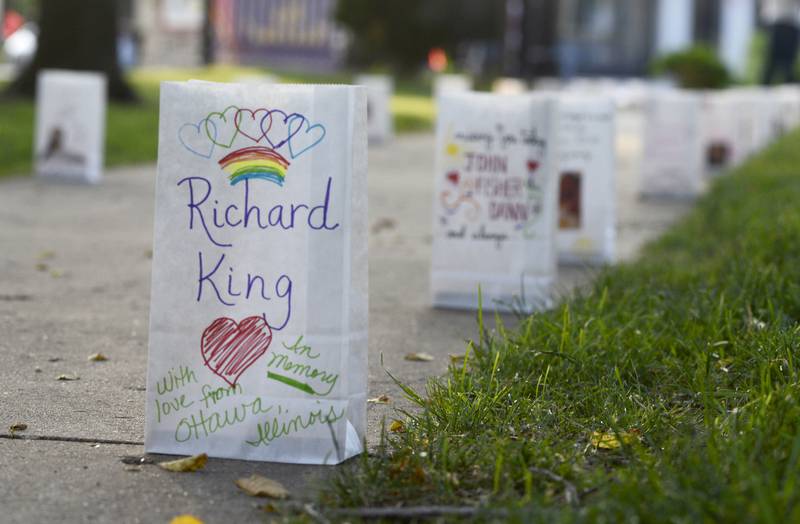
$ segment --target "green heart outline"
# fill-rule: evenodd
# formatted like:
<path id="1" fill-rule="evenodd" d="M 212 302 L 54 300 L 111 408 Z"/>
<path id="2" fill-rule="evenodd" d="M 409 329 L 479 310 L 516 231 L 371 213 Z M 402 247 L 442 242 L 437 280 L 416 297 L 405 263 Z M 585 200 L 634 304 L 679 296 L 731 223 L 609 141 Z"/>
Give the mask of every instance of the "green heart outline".
<path id="1" fill-rule="evenodd" d="M 238 126 L 236 126 L 235 118 L 240 109 L 236 106 L 232 105 L 227 107 L 221 112 L 212 112 L 208 114 L 204 120 L 205 122 L 204 128 L 209 139 L 216 145 L 229 150 L 239 133 Z M 224 115 L 231 109 L 235 109 L 234 116 L 234 128 L 235 130 L 228 144 L 217 142 L 211 135 L 208 126 L 210 117 L 218 116 L 221 120 L 227 124 L 228 120 Z"/>

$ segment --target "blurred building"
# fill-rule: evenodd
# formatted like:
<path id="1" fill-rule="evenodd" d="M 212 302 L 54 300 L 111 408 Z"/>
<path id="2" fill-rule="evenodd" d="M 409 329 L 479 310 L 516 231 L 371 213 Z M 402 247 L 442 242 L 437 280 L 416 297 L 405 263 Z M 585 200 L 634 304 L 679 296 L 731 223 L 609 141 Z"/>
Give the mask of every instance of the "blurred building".
<path id="1" fill-rule="evenodd" d="M 568 77 L 575 76 L 607 75 L 612 76 L 645 74 L 650 61 L 657 56 L 702 42 L 715 47 L 726 64 L 734 73 L 743 73 L 746 66 L 748 47 L 757 23 L 757 0 L 508 0 L 508 4 L 516 6 L 508 9 L 509 26 L 506 32 L 507 73 L 525 76 L 559 75 Z"/>
<path id="2" fill-rule="evenodd" d="M 212 55 L 215 61 L 238 63 L 297 70 L 332 70 L 340 66 L 346 41 L 334 23 L 333 16 L 336 0 L 128 0 L 131 4 L 131 19 L 140 41 L 139 62 L 143 65 L 163 65 L 186 66 L 199 65 Z"/>

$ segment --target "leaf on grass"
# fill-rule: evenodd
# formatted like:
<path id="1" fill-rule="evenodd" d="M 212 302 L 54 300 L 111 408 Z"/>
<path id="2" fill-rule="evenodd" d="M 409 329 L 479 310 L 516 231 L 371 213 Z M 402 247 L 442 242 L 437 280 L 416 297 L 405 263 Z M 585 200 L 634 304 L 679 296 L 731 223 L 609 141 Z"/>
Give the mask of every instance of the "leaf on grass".
<path id="1" fill-rule="evenodd" d="M 395 432 L 402 432 L 406 429 L 405 428 L 404 422 L 403 422 L 399 420 L 393 420 L 389 427 L 390 431 Z"/>
<path id="2" fill-rule="evenodd" d="M 256 497 L 268 497 L 278 499 L 284 499 L 289 496 L 289 492 L 281 483 L 254 473 L 249 477 L 238 479 L 234 483 L 247 494 Z"/>
<path id="3" fill-rule="evenodd" d="M 192 515 L 186 514 L 184 515 L 180 515 L 173 518 L 170 522 L 170 524 L 204 524 L 203 521 Z"/>
<path id="4" fill-rule="evenodd" d="M 390 396 L 384 394 L 378 397 L 374 398 L 372 398 L 367 400 L 368 403 L 377 404 L 388 404 L 390 400 Z"/>
<path id="5" fill-rule="evenodd" d="M 411 361 L 426 362 L 433 361 L 434 357 L 427 353 L 421 352 L 417 353 L 415 352 L 413 353 L 409 353 L 405 355 L 405 360 Z"/>
<path id="6" fill-rule="evenodd" d="M 206 452 L 201 454 L 176 460 L 162 462 L 158 463 L 158 466 L 168 471 L 177 472 L 193 472 L 204 468 L 208 459 Z"/>
<path id="7" fill-rule="evenodd" d="M 466 354 L 449 354 L 449 356 L 451 363 L 458 364 L 462 364 L 466 358 Z"/>
<path id="8" fill-rule="evenodd" d="M 594 431 L 591 436 L 590 442 L 595 448 L 609 450 L 619 449 L 623 444 L 628 445 L 632 444 L 640 439 L 641 432 L 637 429 L 630 430 L 617 433 L 610 431 Z"/>
<path id="9" fill-rule="evenodd" d="M 65 374 L 61 374 L 56 377 L 56 380 L 61 381 L 75 381 L 80 380 L 80 376 L 73 374 L 74 375 Z"/>
<path id="10" fill-rule="evenodd" d="M 97 362 L 108 361 L 108 357 L 101 353 L 96 353 L 89 356 L 87 360 Z"/>
<path id="11" fill-rule="evenodd" d="M 10 426 L 9 429 L 11 433 L 13 433 L 17 431 L 23 431 L 27 430 L 28 426 L 26 423 L 24 423 L 18 422 L 20 423 L 15 423 Z"/>

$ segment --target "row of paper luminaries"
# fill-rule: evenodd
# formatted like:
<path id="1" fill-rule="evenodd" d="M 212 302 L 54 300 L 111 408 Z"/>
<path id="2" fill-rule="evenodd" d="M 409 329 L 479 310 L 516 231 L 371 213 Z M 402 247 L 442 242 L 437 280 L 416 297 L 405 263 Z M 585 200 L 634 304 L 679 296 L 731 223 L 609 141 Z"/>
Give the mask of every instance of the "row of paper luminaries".
<path id="1" fill-rule="evenodd" d="M 438 110 L 437 118 L 433 248 L 431 285 L 434 306 L 465 308 L 477 308 L 479 284 L 484 307 L 533 309 L 546 305 L 557 271 L 557 262 L 609 264 L 615 259 L 616 207 L 615 117 L 624 84 L 605 83 L 581 88 L 517 95 L 469 93 L 469 83 L 456 76 L 444 76 L 435 85 Z M 693 197 L 704 191 L 707 175 L 733 167 L 800 122 L 800 90 L 792 87 L 696 92 L 639 84 L 644 122 L 640 191 L 643 195 Z M 37 105 L 36 166 L 40 175 L 94 182 L 101 178 L 105 112 L 105 81 L 101 74 L 47 71 L 40 75 Z M 372 141 L 388 142 L 392 134 L 391 98 L 394 85 L 389 77 L 365 74 L 356 80 L 367 86 L 367 128 Z"/>
<path id="2" fill-rule="evenodd" d="M 161 84 L 151 292 L 145 442 L 149 452 L 314 464 L 336 464 L 363 451 L 366 429 L 368 329 L 367 89 L 349 86 L 230 84 L 191 81 Z M 557 237 L 562 239 L 563 254 L 605 262 L 614 259 L 614 107 L 608 99 L 541 95 L 505 96 L 469 93 L 439 95 L 434 204 L 433 289 L 436 305 L 476 308 L 479 285 L 487 308 L 521 295 L 529 305 L 543 304 L 556 273 Z M 104 94 L 103 79 L 58 72 L 42 75 L 38 97 L 37 170 L 43 176 L 98 182 L 102 163 Z M 657 192 L 697 194 L 702 181 L 701 129 L 715 119 L 700 116 L 704 97 L 677 92 L 657 92 L 647 104 L 645 186 Z M 739 128 L 738 119 L 748 117 L 753 132 L 715 138 L 736 162 L 770 141 L 767 107 L 782 97 L 707 95 L 722 116 L 735 121 L 718 125 L 724 133 Z M 795 125 L 799 104 L 793 99 L 774 113 L 787 117 L 786 127 Z"/>

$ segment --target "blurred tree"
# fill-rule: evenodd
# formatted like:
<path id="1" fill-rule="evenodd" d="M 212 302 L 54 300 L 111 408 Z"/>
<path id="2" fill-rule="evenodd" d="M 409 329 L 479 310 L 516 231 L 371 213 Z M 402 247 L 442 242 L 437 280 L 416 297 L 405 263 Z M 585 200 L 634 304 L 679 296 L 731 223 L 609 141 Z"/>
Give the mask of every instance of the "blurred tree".
<path id="1" fill-rule="evenodd" d="M 337 0 L 336 19 L 351 32 L 353 39 L 351 43 L 349 58 L 356 65 L 363 67 L 378 65 L 387 65 L 406 70 L 416 69 L 423 63 L 429 50 L 434 47 L 444 48 L 452 57 L 458 50 L 461 44 L 479 41 L 498 41 L 502 36 L 505 13 L 505 0 Z"/>
<path id="2" fill-rule="evenodd" d="M 113 100 L 134 101 L 137 97 L 123 77 L 118 63 L 117 50 L 118 22 L 116 0 L 41 0 L 40 7 L 38 46 L 34 57 L 8 89 L 9 94 L 31 96 L 35 91 L 37 73 L 43 68 L 54 68 L 103 72 L 107 75 L 109 95 Z"/>

